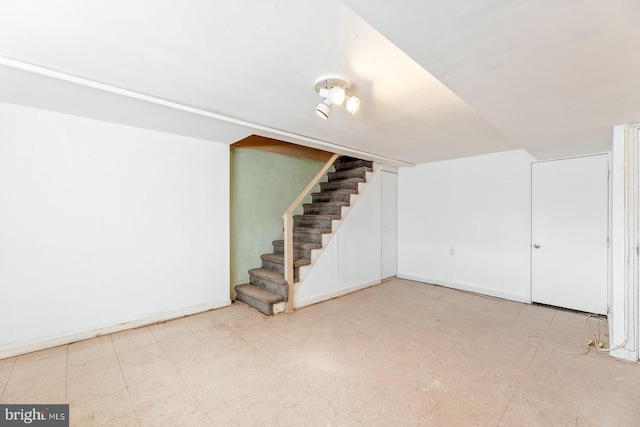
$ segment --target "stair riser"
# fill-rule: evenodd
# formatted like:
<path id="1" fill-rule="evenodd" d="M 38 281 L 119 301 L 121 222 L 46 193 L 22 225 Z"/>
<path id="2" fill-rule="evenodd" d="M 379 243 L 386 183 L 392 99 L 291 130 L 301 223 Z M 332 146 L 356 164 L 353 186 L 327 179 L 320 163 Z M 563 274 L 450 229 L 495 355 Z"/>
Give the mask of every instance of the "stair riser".
<path id="1" fill-rule="evenodd" d="M 366 167 L 373 168 L 373 162 L 369 161 L 361 160 L 356 161 L 341 163 L 340 162 L 334 163 L 334 167 L 336 172 L 338 172 L 344 170 L 352 169 L 360 167 Z"/>
<path id="2" fill-rule="evenodd" d="M 287 299 L 287 295 L 288 287 L 280 283 L 276 283 L 268 280 L 264 278 L 255 276 L 250 274 L 250 283 L 277 294 L 285 298 L 285 302 Z"/>
<path id="3" fill-rule="evenodd" d="M 284 275 L 284 268 L 283 263 L 279 263 L 268 260 L 262 260 L 262 268 L 263 268 L 280 273 L 280 274 Z M 294 282 L 300 281 L 299 280 L 299 267 L 294 267 Z"/>
<path id="4" fill-rule="evenodd" d="M 298 248 L 294 248 L 294 258 L 312 259 L 311 258 L 311 251 L 310 249 Z M 274 250 L 273 251 L 274 254 L 284 255 L 284 245 L 273 245 Z"/>
<path id="5" fill-rule="evenodd" d="M 294 227 L 307 228 L 332 229 L 332 219 L 310 219 L 302 217 L 295 217 L 294 220 Z"/>
<path id="6" fill-rule="evenodd" d="M 266 315 L 269 316 L 273 315 L 272 306 L 271 304 L 267 304 L 243 293 L 241 291 L 237 291 L 236 299 L 241 301 L 250 306 L 256 309 Z"/>
<path id="7" fill-rule="evenodd" d="M 321 191 L 332 191 L 341 189 L 358 191 L 358 182 L 351 182 L 335 181 L 330 182 L 320 182 Z"/>
<path id="8" fill-rule="evenodd" d="M 366 178 L 366 169 L 350 169 L 341 171 L 328 174 L 328 181 L 333 181 L 345 179 L 350 178 Z"/>
<path id="9" fill-rule="evenodd" d="M 320 234 L 302 233 L 295 233 L 294 231 L 293 240 L 294 242 L 322 244 L 322 235 Z"/>
<path id="10" fill-rule="evenodd" d="M 351 194 L 345 194 L 317 193 L 312 196 L 312 203 L 333 202 L 343 202 L 350 203 Z"/>
<path id="11" fill-rule="evenodd" d="M 304 211 L 302 212 L 306 215 L 341 215 L 341 210 L 342 212 L 341 206 L 304 206 Z"/>

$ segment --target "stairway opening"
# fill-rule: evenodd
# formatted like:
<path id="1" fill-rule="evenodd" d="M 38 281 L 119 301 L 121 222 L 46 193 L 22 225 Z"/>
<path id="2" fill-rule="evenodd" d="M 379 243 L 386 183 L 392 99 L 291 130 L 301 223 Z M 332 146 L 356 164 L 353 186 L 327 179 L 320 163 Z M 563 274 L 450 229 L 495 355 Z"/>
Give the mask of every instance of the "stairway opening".
<path id="1" fill-rule="evenodd" d="M 298 281 L 300 276 L 300 267 L 310 264 L 312 251 L 322 249 L 323 235 L 332 233 L 334 221 L 342 220 L 342 208 L 350 206 L 352 196 L 359 193 L 359 183 L 365 183 L 367 179 L 367 172 L 373 172 L 373 162 L 346 156 L 337 158 L 333 166 L 334 171 L 327 174 L 327 180 L 320 183 L 320 191 L 311 194 L 311 203 L 304 203 L 302 214 L 294 216 L 293 238 L 294 242 L 294 281 Z M 272 243 L 272 252 L 260 255 L 261 267 L 249 269 L 249 282 L 235 286 L 236 299 L 253 307 L 267 315 L 273 315 L 274 309 L 293 296 L 288 295 L 288 287 L 284 277 L 284 241 L 276 238 Z"/>
<path id="2" fill-rule="evenodd" d="M 248 270 L 261 266 L 260 254 L 272 251 L 271 241 L 282 237 L 282 214 L 331 157 L 332 153 L 261 137 L 253 135 L 230 146 L 230 229 L 230 272 L 229 295 L 231 299 L 235 298 L 234 285 L 249 282 Z M 296 213 L 303 213 L 301 207 Z"/>

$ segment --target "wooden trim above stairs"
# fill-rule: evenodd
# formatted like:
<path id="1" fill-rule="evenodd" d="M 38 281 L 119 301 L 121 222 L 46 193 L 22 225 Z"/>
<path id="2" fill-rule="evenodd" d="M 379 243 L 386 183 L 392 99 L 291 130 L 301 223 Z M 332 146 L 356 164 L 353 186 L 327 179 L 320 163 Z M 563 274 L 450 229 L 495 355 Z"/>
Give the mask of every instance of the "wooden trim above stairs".
<path id="1" fill-rule="evenodd" d="M 231 145 L 234 148 L 244 148 L 255 149 L 293 156 L 300 157 L 323 162 L 327 162 L 331 157 L 333 153 L 282 141 L 256 135 L 251 135 Z"/>

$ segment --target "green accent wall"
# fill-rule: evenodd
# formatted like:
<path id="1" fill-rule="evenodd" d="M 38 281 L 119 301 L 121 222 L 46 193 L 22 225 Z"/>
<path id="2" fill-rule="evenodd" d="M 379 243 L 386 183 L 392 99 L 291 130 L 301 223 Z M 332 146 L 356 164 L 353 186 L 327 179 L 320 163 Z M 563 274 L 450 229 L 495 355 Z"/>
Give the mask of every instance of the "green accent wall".
<path id="1" fill-rule="evenodd" d="M 253 149 L 231 148 L 231 199 L 230 262 L 231 270 L 230 274 L 231 284 L 230 292 L 232 299 L 234 295 L 233 289 L 235 285 L 249 282 L 248 270 L 261 266 L 260 255 L 273 252 L 272 241 L 283 237 L 283 223 L 282 216 L 284 212 L 324 165 L 323 162 Z M 311 202 L 309 196 L 305 203 Z M 314 191 L 320 191 L 318 186 Z"/>

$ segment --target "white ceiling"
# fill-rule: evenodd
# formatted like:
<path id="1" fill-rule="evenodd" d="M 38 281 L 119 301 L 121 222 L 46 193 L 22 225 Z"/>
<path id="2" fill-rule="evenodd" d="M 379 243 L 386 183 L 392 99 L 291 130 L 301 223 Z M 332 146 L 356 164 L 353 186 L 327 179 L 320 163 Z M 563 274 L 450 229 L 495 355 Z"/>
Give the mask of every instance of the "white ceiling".
<path id="1" fill-rule="evenodd" d="M 397 2 L 363 0 L 327 1 L 317 4 L 284 0 L 200 1 L 155 0 L 92 2 L 81 0 L 5 0 L 0 3 L 0 100 L 227 143 L 232 143 L 252 133 L 321 148 L 328 146 L 346 153 L 355 150 L 408 163 L 420 163 L 521 148 L 541 159 L 609 150 L 612 126 L 640 119 L 640 2 L 628 0 L 591 1 L 579 0 L 514 2 L 509 0 L 420 0 Z M 355 92 L 363 101 L 361 110 L 354 117 L 335 107 L 329 121 L 322 121 L 312 112 L 320 99 L 313 89 L 314 79 L 325 73 L 340 73 L 351 79 Z"/>

